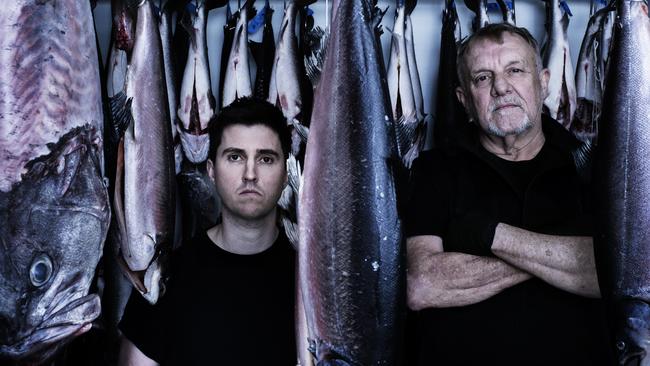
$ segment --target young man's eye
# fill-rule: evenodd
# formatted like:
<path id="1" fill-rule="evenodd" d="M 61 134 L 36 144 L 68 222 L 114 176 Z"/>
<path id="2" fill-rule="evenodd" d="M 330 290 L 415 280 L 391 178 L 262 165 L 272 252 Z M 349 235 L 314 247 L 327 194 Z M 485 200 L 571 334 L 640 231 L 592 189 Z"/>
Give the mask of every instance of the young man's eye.
<path id="1" fill-rule="evenodd" d="M 264 156 L 260 158 L 260 161 L 265 164 L 270 164 L 274 163 L 275 159 L 272 157 L 268 156 Z"/>
<path id="2" fill-rule="evenodd" d="M 242 159 L 241 155 L 237 154 L 229 154 L 227 157 L 228 161 L 238 161 L 242 160 Z"/>

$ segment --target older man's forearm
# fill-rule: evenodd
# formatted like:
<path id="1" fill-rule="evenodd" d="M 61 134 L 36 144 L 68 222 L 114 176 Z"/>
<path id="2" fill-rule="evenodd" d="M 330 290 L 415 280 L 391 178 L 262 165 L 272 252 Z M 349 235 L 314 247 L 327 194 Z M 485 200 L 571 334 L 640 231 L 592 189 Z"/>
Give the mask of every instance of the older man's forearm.
<path id="1" fill-rule="evenodd" d="M 425 241 L 409 240 L 407 244 L 408 254 L 407 297 L 408 305 L 413 311 L 431 307 L 448 307 L 470 305 L 487 299 L 510 287 L 529 279 L 531 275 L 496 258 L 482 257 L 460 253 L 436 251 L 432 251 L 430 244 Z"/>
<path id="2" fill-rule="evenodd" d="M 599 297 L 600 293 L 596 273 L 592 237 L 544 235 L 501 223 L 497 226 L 492 247 L 492 251 L 496 256 L 513 265 L 535 276 L 556 287 L 578 295 L 590 297 Z"/>

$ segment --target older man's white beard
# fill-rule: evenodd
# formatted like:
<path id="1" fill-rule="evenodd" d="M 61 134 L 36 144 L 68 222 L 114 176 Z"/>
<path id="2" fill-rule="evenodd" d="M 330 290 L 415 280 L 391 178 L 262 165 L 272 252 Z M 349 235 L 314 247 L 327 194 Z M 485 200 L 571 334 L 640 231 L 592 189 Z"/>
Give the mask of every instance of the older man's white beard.
<path id="1" fill-rule="evenodd" d="M 496 137 L 504 137 L 510 135 L 518 135 L 528 130 L 533 127 L 534 123 L 533 123 L 525 112 L 522 120 L 517 127 L 511 130 L 503 130 L 498 127 L 494 122 L 489 121 L 487 128 L 487 133 Z M 494 111 L 498 106 L 506 104 L 513 104 L 517 105 L 521 107 L 521 100 L 514 96 L 508 96 L 494 101 L 489 105 L 490 110 Z"/>

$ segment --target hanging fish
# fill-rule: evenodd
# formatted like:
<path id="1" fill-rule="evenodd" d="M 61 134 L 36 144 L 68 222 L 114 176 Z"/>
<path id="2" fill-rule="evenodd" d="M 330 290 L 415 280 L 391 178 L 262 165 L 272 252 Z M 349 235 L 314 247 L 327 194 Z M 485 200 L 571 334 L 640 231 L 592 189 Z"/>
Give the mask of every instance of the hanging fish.
<path id="1" fill-rule="evenodd" d="M 407 58 L 415 105 L 416 116 L 419 121 L 423 120 L 425 116 L 422 89 L 415 53 L 413 30 L 411 15 L 413 9 L 406 9 L 405 20 L 405 28 L 404 37 L 406 45 Z"/>
<path id="2" fill-rule="evenodd" d="M 174 149 L 175 170 L 176 174 L 180 172 L 183 154 L 180 138 L 178 131 L 178 121 L 176 112 L 178 109 L 178 99 L 179 99 L 177 86 L 179 83 L 180 74 L 177 74 L 178 67 L 174 64 L 173 47 L 173 27 L 172 20 L 174 12 L 174 6 L 173 1 L 167 0 L 165 4 L 160 7 L 159 16 L 159 31 L 161 39 L 168 103 L 170 119 L 170 126 L 172 133 L 172 138 Z"/>
<path id="3" fill-rule="evenodd" d="M 269 102 L 280 107 L 288 123 L 293 127 L 292 140 L 292 155 L 297 156 L 306 140 L 306 128 L 301 124 L 302 116 L 301 69 L 298 42 L 295 32 L 295 24 L 298 8 L 314 2 L 316 0 L 306 0 L 300 1 L 288 0 L 285 4 L 284 15 L 276 47 L 276 53 L 269 88 Z"/>
<path id="4" fill-rule="evenodd" d="M 268 99 L 269 85 L 276 52 L 272 22 L 272 18 L 274 11 L 270 6 L 269 0 L 266 0 L 264 8 L 255 16 L 263 18 L 263 35 L 262 42 L 249 41 L 249 45 L 257 68 L 254 87 L 254 96 L 259 99 Z"/>
<path id="5" fill-rule="evenodd" d="M 405 286 L 402 241 L 391 162 L 397 159 L 393 124 L 383 69 L 379 61 L 375 30 L 371 0 L 349 1 L 334 0 L 333 5 L 334 13 L 329 44 L 321 80 L 316 90 L 313 115 L 305 162 L 304 178 L 299 209 L 299 277 L 315 364 L 322 365 L 399 365 L 398 350 L 402 337 L 403 299 Z"/>
<path id="6" fill-rule="evenodd" d="M 190 4 L 191 8 L 188 12 L 187 22 L 183 23 L 185 31 L 189 34 L 190 40 L 188 55 L 180 91 L 180 99 L 177 115 L 180 122 L 179 127 L 182 146 L 185 156 L 191 163 L 198 164 L 204 162 L 207 158 L 209 146 L 208 123 L 215 112 L 215 101 L 211 90 L 209 65 L 207 53 L 206 33 L 207 17 L 207 8 L 204 0 L 195 0 Z"/>
<path id="7" fill-rule="evenodd" d="M 602 96 L 602 80 L 599 79 L 600 72 L 598 68 L 601 64 L 600 59 L 601 33 L 608 17 L 616 15 L 613 7 L 607 7 L 598 11 L 590 18 L 580 51 L 576 71 L 576 85 L 577 105 L 570 130 L 582 141 L 588 144 L 589 146 L 596 143 L 598 132 L 598 122 L 600 115 Z"/>
<path id="8" fill-rule="evenodd" d="M 248 34 L 247 30 L 248 26 L 248 16 L 255 12 L 252 6 L 254 1 L 247 0 L 246 4 L 240 9 L 233 41 L 225 71 L 222 99 L 222 108 L 228 105 L 238 98 L 252 95 L 252 91 L 248 55 Z"/>
<path id="9" fill-rule="evenodd" d="M 601 294 L 608 303 L 612 348 L 616 351 L 619 365 L 647 365 L 650 360 L 650 267 L 647 262 L 650 257 L 650 226 L 648 222 L 650 207 L 647 203 L 647 190 L 650 185 L 650 170 L 647 159 L 647 153 L 650 149 L 650 70 L 647 62 L 650 57 L 650 21 L 647 4 L 641 1 L 617 0 L 616 5 L 616 21 L 603 102 L 598 151 L 598 163 L 596 173 L 596 196 L 598 200 L 597 223 L 596 227 L 599 231 L 593 239 Z"/>
<path id="10" fill-rule="evenodd" d="M 463 108 L 456 96 L 455 89 L 459 85 L 456 68 L 457 45 L 461 40 L 461 30 L 455 2 L 454 0 L 447 0 L 443 11 L 439 63 L 436 105 L 436 119 L 433 130 L 434 144 L 438 147 L 446 147 L 455 145 L 467 124 L 467 117 Z"/>
<path id="11" fill-rule="evenodd" d="M 237 25 L 238 17 L 238 12 L 235 14 L 232 13 L 229 0 L 226 5 L 226 21 L 223 28 L 224 32 L 220 64 L 219 87 L 219 92 L 218 105 L 220 110 L 223 107 L 222 100 L 224 93 L 225 76 L 228 64 L 230 53 L 234 39 L 235 29 Z"/>
<path id="12" fill-rule="evenodd" d="M 473 30 L 475 31 L 486 26 L 486 25 L 490 24 L 490 19 L 488 13 L 488 0 L 464 0 L 465 4 L 471 11 L 475 13 L 475 16 L 472 23 Z"/>
<path id="13" fill-rule="evenodd" d="M 163 57 L 158 25 L 151 1 L 128 0 L 129 7 L 137 10 L 136 37 L 128 67 L 125 90 L 113 102 L 112 111 L 119 111 L 119 116 L 127 120 L 127 129 L 118 151 L 118 168 L 116 177 L 114 210 L 122 239 L 121 256 L 126 274 L 139 292 L 151 303 L 155 303 L 162 294 L 167 253 L 171 250 L 174 235 L 175 209 L 175 176 L 172 138 L 164 72 Z"/>
<path id="14" fill-rule="evenodd" d="M 411 74 L 405 35 L 405 28 L 406 22 L 405 5 L 397 6 L 394 28 L 392 32 L 391 45 L 391 50 L 387 73 L 387 80 L 393 117 L 395 121 L 396 133 L 399 154 L 405 166 L 409 169 L 412 162 L 418 155 L 423 145 L 426 131 L 423 119 L 418 118 Z"/>
<path id="15" fill-rule="evenodd" d="M 497 3 L 500 9 L 502 14 L 503 22 L 511 24 L 516 26 L 515 7 L 515 0 L 497 0 Z"/>
<path id="16" fill-rule="evenodd" d="M 546 0 L 546 41 L 542 49 L 542 58 L 544 67 L 550 70 L 550 76 L 548 84 L 548 95 L 544 102 L 544 112 L 568 129 L 576 109 L 576 92 L 574 72 L 571 59 L 570 48 L 567 33 L 571 13 L 567 3 L 562 0 Z"/>
<path id="17" fill-rule="evenodd" d="M 4 3 L 0 23 L 0 190 L 0 360 L 11 360 L 21 364 L 39 364 L 48 360 L 67 342 L 91 329 L 92 323 L 100 314 L 100 298 L 89 292 L 102 251 L 110 220 L 109 199 L 104 177 L 102 92 L 95 33 L 90 2 L 73 0 L 18 0 Z"/>

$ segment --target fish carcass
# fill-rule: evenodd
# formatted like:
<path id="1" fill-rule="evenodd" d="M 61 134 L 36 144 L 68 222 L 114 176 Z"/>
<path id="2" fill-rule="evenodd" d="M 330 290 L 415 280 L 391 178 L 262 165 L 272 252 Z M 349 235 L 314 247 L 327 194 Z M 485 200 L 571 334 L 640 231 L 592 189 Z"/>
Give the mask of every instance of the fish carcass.
<path id="1" fill-rule="evenodd" d="M 650 145 L 650 65 L 647 61 L 650 57 L 650 22 L 646 2 L 618 0 L 616 5 L 617 15 L 604 96 L 599 139 L 597 168 L 596 172 L 598 205 L 597 227 L 599 231 L 595 237 L 595 254 L 601 293 L 609 303 L 610 327 L 613 331 L 613 341 L 620 365 L 647 365 L 650 360 L 648 349 L 650 345 L 650 267 L 647 262 L 650 257 L 650 228 L 648 221 L 650 206 L 647 199 L 647 189 L 650 185 L 650 170 L 647 157 Z"/>
<path id="2" fill-rule="evenodd" d="M 615 13 L 613 7 L 606 7 L 598 11 L 590 18 L 580 51 L 576 71 L 576 84 L 577 106 L 570 129 L 580 140 L 590 145 L 596 143 L 598 132 L 598 122 L 600 115 L 605 69 L 599 71 L 599 66 L 605 64 L 599 60 L 602 56 L 601 47 L 609 46 L 601 43 L 606 26 L 613 24 L 613 17 Z"/>
<path id="3" fill-rule="evenodd" d="M 191 163 L 198 164 L 204 162 L 207 158 L 209 146 L 208 123 L 215 112 L 215 101 L 211 91 L 209 66 L 207 52 L 206 34 L 207 16 L 207 8 L 204 0 L 196 0 L 194 12 L 189 12 L 191 21 L 183 24 L 190 37 L 190 44 L 180 94 L 180 100 L 177 114 L 180 121 L 179 128 L 184 154 Z"/>
<path id="4" fill-rule="evenodd" d="M 129 0 L 131 8 L 137 8 L 136 36 L 127 72 L 125 92 L 119 94 L 112 109 L 121 111 L 119 115 L 127 120 L 127 129 L 118 152 L 118 159 L 114 199 L 114 209 L 122 240 L 120 251 L 126 274 L 140 293 L 151 303 L 155 303 L 161 294 L 164 280 L 163 274 L 167 255 L 171 249 L 174 236 L 175 208 L 175 169 L 169 111 L 167 101 L 162 50 L 157 21 L 150 1 Z"/>
<path id="5" fill-rule="evenodd" d="M 402 239 L 391 166 L 399 164 L 385 77 L 374 32 L 373 9 L 372 0 L 350 1 L 333 1 L 334 14 L 331 34 L 321 80 L 316 90 L 314 108 L 305 161 L 304 180 L 299 205 L 299 277 L 314 356 L 318 365 L 399 365 L 398 350 L 401 338 L 405 290 Z"/>
<path id="6" fill-rule="evenodd" d="M 228 106 L 236 99 L 242 97 L 251 96 L 252 92 L 247 45 L 248 43 L 248 13 L 253 11 L 252 5 L 252 1 L 248 0 L 244 6 L 239 10 L 237 20 L 232 46 L 230 50 L 224 76 L 223 94 L 221 95 L 222 107 Z"/>
<path id="7" fill-rule="evenodd" d="M 264 8 L 257 14 L 256 18 L 259 17 L 263 19 L 262 28 L 262 42 L 249 41 L 250 49 L 256 64 L 257 69 L 254 86 L 254 97 L 264 100 L 268 98 L 270 78 L 271 80 L 272 70 L 275 58 L 275 48 L 274 35 L 272 23 L 272 18 L 274 11 L 270 6 L 269 0 L 266 0 Z"/>
<path id="8" fill-rule="evenodd" d="M 547 114 L 568 129 L 571 123 L 576 107 L 576 93 L 575 80 L 567 33 L 570 11 L 567 4 L 564 0 L 546 0 L 546 41 L 542 51 L 543 66 L 551 71 L 548 86 L 548 95 L 544 102 L 544 109 Z"/>
<path id="9" fill-rule="evenodd" d="M 46 1 L 24 0 L 5 2 L 0 17 L 0 161 L 0 319 L 0 360 L 39 363 L 48 359 L 66 342 L 90 329 L 92 323 L 100 314 L 100 298 L 89 291 L 102 251 L 110 220 L 109 200 L 103 172 L 103 116 L 99 64 L 90 2 L 71 0 Z"/>
<path id="10" fill-rule="evenodd" d="M 472 23 L 473 30 L 476 31 L 479 29 L 484 27 L 490 23 L 490 19 L 488 13 L 488 0 L 464 0 L 465 4 L 471 11 L 475 13 L 475 16 Z"/>
<path id="11" fill-rule="evenodd" d="M 406 10 L 404 5 L 397 7 L 391 42 L 391 49 L 387 72 L 387 80 L 393 117 L 395 121 L 396 134 L 398 151 L 404 165 L 409 168 L 423 146 L 426 132 L 422 110 L 418 111 L 415 96 L 412 79 L 413 73 L 419 79 L 416 68 L 412 74 L 410 66 L 416 67 L 415 62 L 409 62 L 409 56 L 414 56 L 414 52 L 408 53 L 405 33 L 406 21 Z M 421 99 L 421 88 L 417 96 Z"/>
<path id="12" fill-rule="evenodd" d="M 497 0 L 497 3 L 502 13 L 503 22 L 511 24 L 516 26 L 515 5 L 515 0 Z"/>
<path id="13" fill-rule="evenodd" d="M 300 1 L 288 0 L 285 4 L 284 15 L 276 47 L 276 53 L 270 80 L 268 101 L 273 104 L 279 106 L 292 129 L 292 154 L 298 155 L 301 145 L 306 139 L 305 127 L 301 123 L 302 116 L 301 73 L 300 56 L 298 52 L 298 41 L 295 32 L 295 24 L 298 8 L 306 3 L 311 3 L 315 1 Z"/>
<path id="14" fill-rule="evenodd" d="M 178 92 L 177 88 L 180 75 L 177 75 L 177 69 L 173 53 L 173 26 L 172 22 L 174 13 L 174 2 L 168 0 L 162 7 L 159 12 L 159 31 L 161 39 L 166 86 L 171 128 L 174 153 L 175 167 L 175 172 L 179 174 L 183 156 L 183 152 L 178 131 L 178 121 L 176 112 L 178 109 Z"/>
<path id="15" fill-rule="evenodd" d="M 462 133 L 461 129 L 467 125 L 467 116 L 455 93 L 455 88 L 459 85 L 456 68 L 456 61 L 457 45 L 461 39 L 461 30 L 455 0 L 446 0 L 442 23 L 440 49 L 439 56 L 440 60 L 439 64 L 436 105 L 436 119 L 433 130 L 434 145 L 438 147 L 447 147 L 455 144 Z"/>

